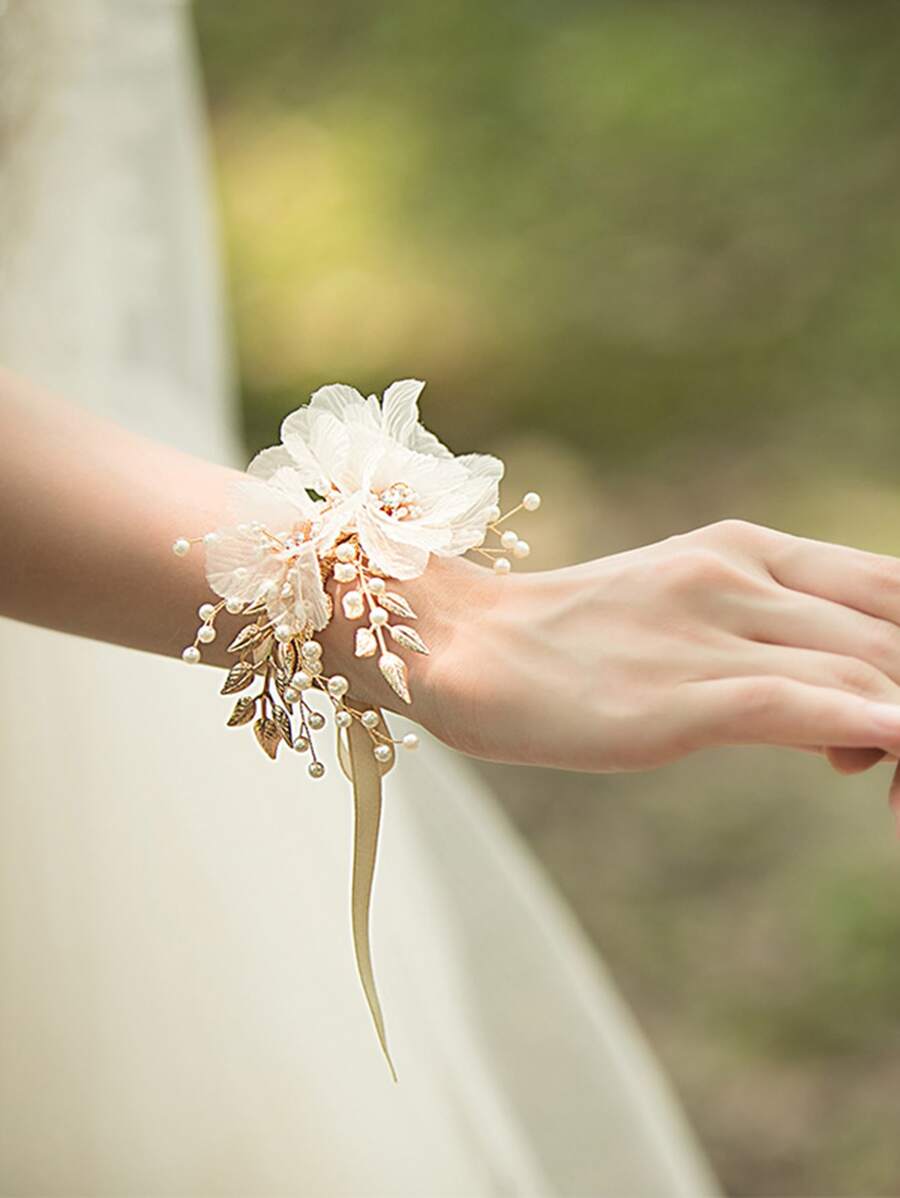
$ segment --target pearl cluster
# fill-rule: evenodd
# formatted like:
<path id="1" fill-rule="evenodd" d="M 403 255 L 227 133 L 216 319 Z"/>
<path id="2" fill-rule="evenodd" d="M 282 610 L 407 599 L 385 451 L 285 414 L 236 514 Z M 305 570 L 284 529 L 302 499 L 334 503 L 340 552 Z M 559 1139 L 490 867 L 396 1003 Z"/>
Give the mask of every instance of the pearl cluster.
<path id="1" fill-rule="evenodd" d="M 541 496 L 535 491 L 525 493 L 519 504 L 502 516 L 499 507 L 493 506 L 488 515 L 487 531 L 495 534 L 499 540 L 499 546 L 489 547 L 483 546 L 477 547 L 475 551 L 492 562 L 495 573 L 508 575 L 513 567 L 509 555 L 516 559 L 525 559 L 530 555 L 531 549 L 529 543 L 523 539 L 511 528 L 501 528 L 502 524 L 520 511 L 531 512 L 537 511 L 542 501 Z"/>
<path id="2" fill-rule="evenodd" d="M 351 622 L 360 622 L 355 634 L 354 651 L 356 657 L 377 657 L 377 664 L 385 680 L 394 692 L 406 703 L 411 702 L 406 664 L 393 647 L 420 654 L 429 654 L 429 648 L 415 629 L 397 620 L 414 621 L 417 615 L 403 596 L 388 589 L 387 581 L 381 574 L 374 571 L 355 534 L 350 534 L 334 548 L 330 574 L 336 586 L 339 604 L 344 617 Z M 408 499 L 406 484 L 395 484 L 392 490 Z"/>
<path id="3" fill-rule="evenodd" d="M 413 489 L 405 482 L 397 482 L 374 494 L 384 512 L 400 520 L 414 519 L 421 516 L 422 510 L 418 502 L 418 497 Z"/>
<path id="4" fill-rule="evenodd" d="M 375 760 L 381 765 L 390 766 L 398 746 L 410 751 L 418 748 L 418 736 L 410 731 L 398 739 L 391 736 L 379 710 L 360 709 L 348 703 L 349 680 L 341 674 L 327 675 L 322 666 L 323 649 L 308 627 L 298 636 L 287 625 L 273 624 L 265 615 L 265 594 L 252 607 L 230 600 L 203 604 L 198 608 L 199 624 L 193 643 L 183 650 L 182 659 L 189 665 L 201 661 L 201 647 L 216 640 L 215 620 L 222 610 L 250 618 L 264 616 L 245 625 L 227 648 L 240 656 L 226 676 L 222 694 L 236 694 L 251 687 L 255 678 L 261 681 L 257 695 L 239 697 L 227 723 L 231 726 L 252 722 L 258 742 L 269 757 L 274 759 L 282 742 L 300 754 L 311 754 L 307 770 L 312 778 L 323 778 L 326 768 L 315 752 L 313 733 L 322 731 L 327 723 L 325 716 L 310 705 L 308 696 L 317 692 L 331 703 L 336 729 L 344 732 L 356 719 L 369 735 Z M 329 567 L 335 578 L 356 579 L 362 570 L 356 543 L 345 542 L 338 546 Z M 176 556 L 185 556 L 194 543 L 209 542 L 209 534 L 202 538 L 177 538 L 172 547 Z M 370 616 L 373 628 L 382 628 L 390 613 L 372 601 Z M 372 576 L 365 585 L 369 596 L 385 592 L 384 578 Z"/>

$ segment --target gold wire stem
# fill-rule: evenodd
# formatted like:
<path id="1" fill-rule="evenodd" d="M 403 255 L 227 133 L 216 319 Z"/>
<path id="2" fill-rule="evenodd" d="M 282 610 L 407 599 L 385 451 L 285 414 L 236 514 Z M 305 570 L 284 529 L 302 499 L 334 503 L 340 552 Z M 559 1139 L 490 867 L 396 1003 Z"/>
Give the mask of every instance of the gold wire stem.
<path id="1" fill-rule="evenodd" d="M 500 525 L 520 511 L 524 509 L 524 504 L 520 502 L 520 503 L 501 516 L 495 521 L 488 525 L 489 528 L 496 529 Z"/>

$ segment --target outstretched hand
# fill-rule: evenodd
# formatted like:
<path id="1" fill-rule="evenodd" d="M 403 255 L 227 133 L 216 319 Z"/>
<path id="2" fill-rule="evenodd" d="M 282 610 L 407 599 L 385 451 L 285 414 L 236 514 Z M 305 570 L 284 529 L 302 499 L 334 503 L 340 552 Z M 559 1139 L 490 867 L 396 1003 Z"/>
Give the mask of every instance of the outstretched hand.
<path id="1" fill-rule="evenodd" d="M 772 744 L 822 752 L 839 772 L 854 773 L 900 751 L 900 560 L 792 535 L 737 520 L 726 520 L 661 542 L 566 569 L 500 578 L 462 561 L 435 561 L 423 578 L 408 585 L 434 651 L 419 667 L 417 718 L 443 740 L 469 754 L 492 759 L 594 771 L 638 770 L 655 767 L 711 745 Z M 890 801 L 900 812 L 900 782 L 895 774 Z"/>

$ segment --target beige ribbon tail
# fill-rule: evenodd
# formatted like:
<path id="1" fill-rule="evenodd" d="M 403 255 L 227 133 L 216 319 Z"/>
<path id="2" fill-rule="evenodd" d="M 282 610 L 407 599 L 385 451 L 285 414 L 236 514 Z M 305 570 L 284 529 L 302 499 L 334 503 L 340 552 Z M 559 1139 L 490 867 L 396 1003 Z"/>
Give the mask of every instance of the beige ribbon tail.
<path id="1" fill-rule="evenodd" d="M 346 730 L 346 740 L 338 734 L 338 755 L 342 769 L 352 783 L 354 798 L 354 837 L 351 894 L 352 933 L 359 975 L 382 1050 L 394 1081 L 398 1080 L 388 1048 L 383 1018 L 372 967 L 369 934 L 370 901 L 376 860 L 382 804 L 382 775 L 393 765 L 393 759 L 384 765 L 375 760 L 370 733 L 355 720 Z M 379 730 L 387 736 L 387 730 L 382 717 Z"/>

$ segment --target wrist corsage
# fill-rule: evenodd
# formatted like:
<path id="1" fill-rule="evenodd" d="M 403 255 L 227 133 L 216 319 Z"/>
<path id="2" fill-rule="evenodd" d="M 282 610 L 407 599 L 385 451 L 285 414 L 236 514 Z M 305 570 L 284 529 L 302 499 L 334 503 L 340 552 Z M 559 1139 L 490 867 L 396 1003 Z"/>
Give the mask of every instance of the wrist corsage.
<path id="1" fill-rule="evenodd" d="M 454 556 L 473 551 L 490 561 L 496 573 L 509 573 L 512 558 L 526 558 L 530 546 L 503 523 L 515 512 L 537 510 L 541 497 L 532 492 L 503 517 L 498 506 L 498 490 L 504 467 L 496 457 L 478 454 L 455 456 L 418 421 L 418 399 L 425 383 L 405 380 L 391 384 L 380 401 L 339 383 L 318 389 L 307 405 L 291 413 L 281 425 L 281 444 L 258 453 L 233 491 L 231 525 L 199 537 L 178 539 L 172 549 L 180 557 L 199 541 L 206 547 L 206 577 L 219 602 L 202 604 L 196 639 L 181 654 L 187 664 L 201 661 L 202 647 L 216 639 L 215 619 L 223 609 L 248 620 L 227 648 L 236 657 L 221 688 L 224 695 L 238 695 L 227 724 L 251 724 L 260 747 L 273 760 L 282 745 L 308 758 L 307 771 L 315 779 L 326 771 L 315 750 L 315 736 L 328 722 L 309 697 L 321 695 L 337 730 L 338 760 L 354 791 L 355 827 L 351 892 L 352 930 L 359 974 L 382 1048 L 395 1081 L 371 964 L 368 935 L 369 905 L 381 814 L 381 777 L 393 767 L 396 747 L 416 748 L 413 732 L 394 740 L 379 707 L 362 707 L 353 701 L 353 680 L 327 671 L 319 635 L 338 617 L 345 625 L 356 659 L 374 658 L 384 683 L 403 703 L 411 703 L 407 655 L 429 653 L 401 584 L 424 573 L 431 556 Z"/>

